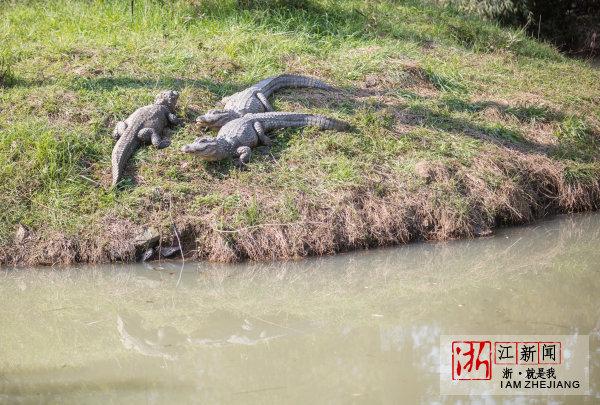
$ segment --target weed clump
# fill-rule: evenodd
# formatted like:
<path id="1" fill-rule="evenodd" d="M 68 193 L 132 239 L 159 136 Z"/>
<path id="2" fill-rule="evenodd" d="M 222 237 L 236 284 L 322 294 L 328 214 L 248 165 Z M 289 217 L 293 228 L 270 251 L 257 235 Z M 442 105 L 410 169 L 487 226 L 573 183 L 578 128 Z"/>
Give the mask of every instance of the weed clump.
<path id="1" fill-rule="evenodd" d="M 14 62 L 14 58 L 11 52 L 7 49 L 0 49 L 0 87 L 7 87 L 13 84 L 15 79 L 14 74 L 13 76 L 12 66 Z"/>

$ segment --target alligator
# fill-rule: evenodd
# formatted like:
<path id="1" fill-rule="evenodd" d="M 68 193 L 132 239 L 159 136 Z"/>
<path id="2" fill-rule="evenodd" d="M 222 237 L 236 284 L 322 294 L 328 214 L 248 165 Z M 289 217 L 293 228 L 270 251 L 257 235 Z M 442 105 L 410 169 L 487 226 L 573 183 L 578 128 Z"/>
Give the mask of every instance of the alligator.
<path id="1" fill-rule="evenodd" d="M 153 104 L 142 107 L 138 109 L 125 120 L 117 123 L 112 135 L 117 141 L 112 152 L 112 185 L 115 186 L 122 178 L 124 169 L 128 160 L 143 143 L 151 143 L 158 149 L 167 148 L 170 144 L 170 140 L 163 137 L 164 129 L 169 125 L 175 126 L 183 123 L 174 113 L 179 94 L 177 91 L 168 90 L 160 93 L 156 98 Z"/>
<path id="2" fill-rule="evenodd" d="M 314 88 L 332 91 L 333 87 L 319 80 L 308 77 L 288 74 L 284 74 L 279 76 L 267 78 L 252 86 L 242 91 L 222 99 L 221 103 L 224 103 L 224 110 L 210 110 L 205 114 L 197 118 L 196 122 L 204 126 L 217 129 L 234 119 L 239 118 L 247 114 L 275 111 L 267 99 L 276 91 L 283 88 Z"/>
<path id="3" fill-rule="evenodd" d="M 186 153 L 194 153 L 204 160 L 215 161 L 230 157 L 237 158 L 234 162 L 241 167 L 248 163 L 251 155 L 251 148 L 261 145 L 271 146 L 272 140 L 266 135 L 270 131 L 280 128 L 314 126 L 324 129 L 344 131 L 350 129 L 350 125 L 345 122 L 329 118 L 321 115 L 283 112 L 270 112 L 266 113 L 248 114 L 229 122 L 220 129 L 216 137 L 199 137 L 191 144 L 185 145 L 181 150 Z"/>

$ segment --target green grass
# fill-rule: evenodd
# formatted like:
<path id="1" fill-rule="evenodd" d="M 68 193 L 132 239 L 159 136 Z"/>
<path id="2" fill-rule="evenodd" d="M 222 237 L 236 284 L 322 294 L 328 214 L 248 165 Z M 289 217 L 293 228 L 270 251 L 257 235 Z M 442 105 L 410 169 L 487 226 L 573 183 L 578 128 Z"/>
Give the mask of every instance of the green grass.
<path id="1" fill-rule="evenodd" d="M 433 210 L 450 209 L 472 219 L 484 198 L 475 198 L 467 183 L 477 177 L 493 191 L 513 181 L 515 173 L 482 173 L 476 163 L 484 156 L 502 165 L 516 149 L 526 157 L 544 156 L 550 164 L 564 168 L 564 181 L 587 185 L 600 174 L 597 137 L 600 132 L 600 72 L 585 63 L 563 57 L 555 49 L 515 31 L 416 0 L 367 2 L 322 0 L 286 2 L 264 0 L 243 8 L 235 1 L 136 1 L 132 16 L 128 2 L 113 1 L 93 2 L 59 0 L 54 2 L 20 1 L 0 3 L 0 44 L 0 74 L 0 246 L 10 247 L 18 224 L 25 225 L 46 241 L 58 233 L 69 238 L 106 239 L 106 223 L 129 219 L 139 226 L 153 224 L 168 230 L 172 216 L 198 228 L 232 228 L 301 221 L 320 213 L 334 224 L 348 204 L 360 207 L 365 198 L 409 197 L 416 190 L 429 195 L 422 201 Z M 255 154 L 247 171 L 237 171 L 230 162 L 204 163 L 178 151 L 199 134 L 192 120 L 222 97 L 261 79 L 285 71 L 318 76 L 343 90 L 333 97 L 313 96 L 310 91 L 284 92 L 274 99 L 275 108 L 318 112 L 351 122 L 357 130 L 349 134 L 321 132 L 313 129 L 276 132 L 276 143 L 267 155 Z M 135 177 L 125 181 L 119 192 L 109 188 L 113 125 L 169 87 L 181 91 L 179 113 L 189 124 L 173 132 L 173 146 L 161 151 L 146 147 L 130 161 Z M 424 183 L 414 171 L 416 161 L 446 167 L 448 174 L 434 174 Z M 503 214 L 501 208 L 485 207 L 492 219 Z"/>

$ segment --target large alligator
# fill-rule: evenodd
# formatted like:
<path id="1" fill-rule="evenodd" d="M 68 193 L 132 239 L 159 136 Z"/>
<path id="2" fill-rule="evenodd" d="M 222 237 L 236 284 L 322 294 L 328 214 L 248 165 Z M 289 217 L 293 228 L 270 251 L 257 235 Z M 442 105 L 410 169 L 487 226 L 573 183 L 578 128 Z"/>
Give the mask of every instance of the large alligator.
<path id="1" fill-rule="evenodd" d="M 249 114 L 229 122 L 222 127 L 216 137 L 199 137 L 191 144 L 183 146 L 182 151 L 188 153 L 193 153 L 205 160 L 214 161 L 232 157 L 237 165 L 242 166 L 248 163 L 251 155 L 251 148 L 255 147 L 262 143 L 263 145 L 270 146 L 273 141 L 266 135 L 269 131 L 280 128 L 314 126 L 325 129 L 344 131 L 350 129 L 350 125 L 344 122 L 329 118 L 321 115 L 283 112 L 271 112 L 267 113 Z"/>
<path id="2" fill-rule="evenodd" d="M 178 125 L 182 122 L 174 113 L 176 104 L 179 96 L 178 92 L 170 90 L 160 93 L 156 98 L 154 103 L 140 108 L 133 113 L 124 121 L 119 121 L 116 126 L 113 132 L 113 136 L 117 141 L 112 152 L 112 183 L 114 187 L 121 180 L 125 166 L 128 160 L 138 148 L 144 143 L 151 143 L 158 149 L 162 149 L 170 145 L 170 140 L 163 138 L 163 133 L 166 127 L 170 125 Z"/>
<path id="3" fill-rule="evenodd" d="M 247 114 L 269 112 L 274 110 L 267 99 L 276 91 L 283 88 L 314 88 L 328 90 L 332 90 L 333 87 L 319 80 L 308 77 L 288 74 L 284 74 L 279 76 L 267 78 L 244 90 L 222 99 L 224 106 L 224 110 L 210 110 L 205 114 L 197 118 L 197 122 L 205 126 L 218 129 L 230 121 L 241 117 Z"/>

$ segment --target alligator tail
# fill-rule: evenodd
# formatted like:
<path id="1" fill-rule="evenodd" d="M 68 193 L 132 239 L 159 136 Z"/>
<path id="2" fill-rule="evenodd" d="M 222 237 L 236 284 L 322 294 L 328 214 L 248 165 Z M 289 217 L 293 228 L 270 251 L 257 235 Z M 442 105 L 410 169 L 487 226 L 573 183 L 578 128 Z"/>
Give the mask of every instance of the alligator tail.
<path id="1" fill-rule="evenodd" d="M 315 126 L 321 129 L 326 130 L 347 131 L 351 129 L 351 125 L 343 121 L 331 118 L 321 115 L 311 114 L 307 114 L 306 121 L 306 126 Z"/>
<path id="2" fill-rule="evenodd" d="M 121 179 L 127 162 L 134 152 L 136 145 L 134 145 L 135 141 L 127 131 L 126 133 L 121 136 L 114 146 L 111 159 L 112 169 L 112 187 L 116 186 Z"/>
<path id="3" fill-rule="evenodd" d="M 286 113 L 281 113 L 268 113 L 271 119 L 266 119 L 263 122 L 267 130 L 280 128 L 293 127 L 300 127 L 313 126 L 325 130 L 349 131 L 351 128 L 350 124 L 339 120 L 316 114 Z M 280 119 L 276 119 L 278 115 Z"/>

